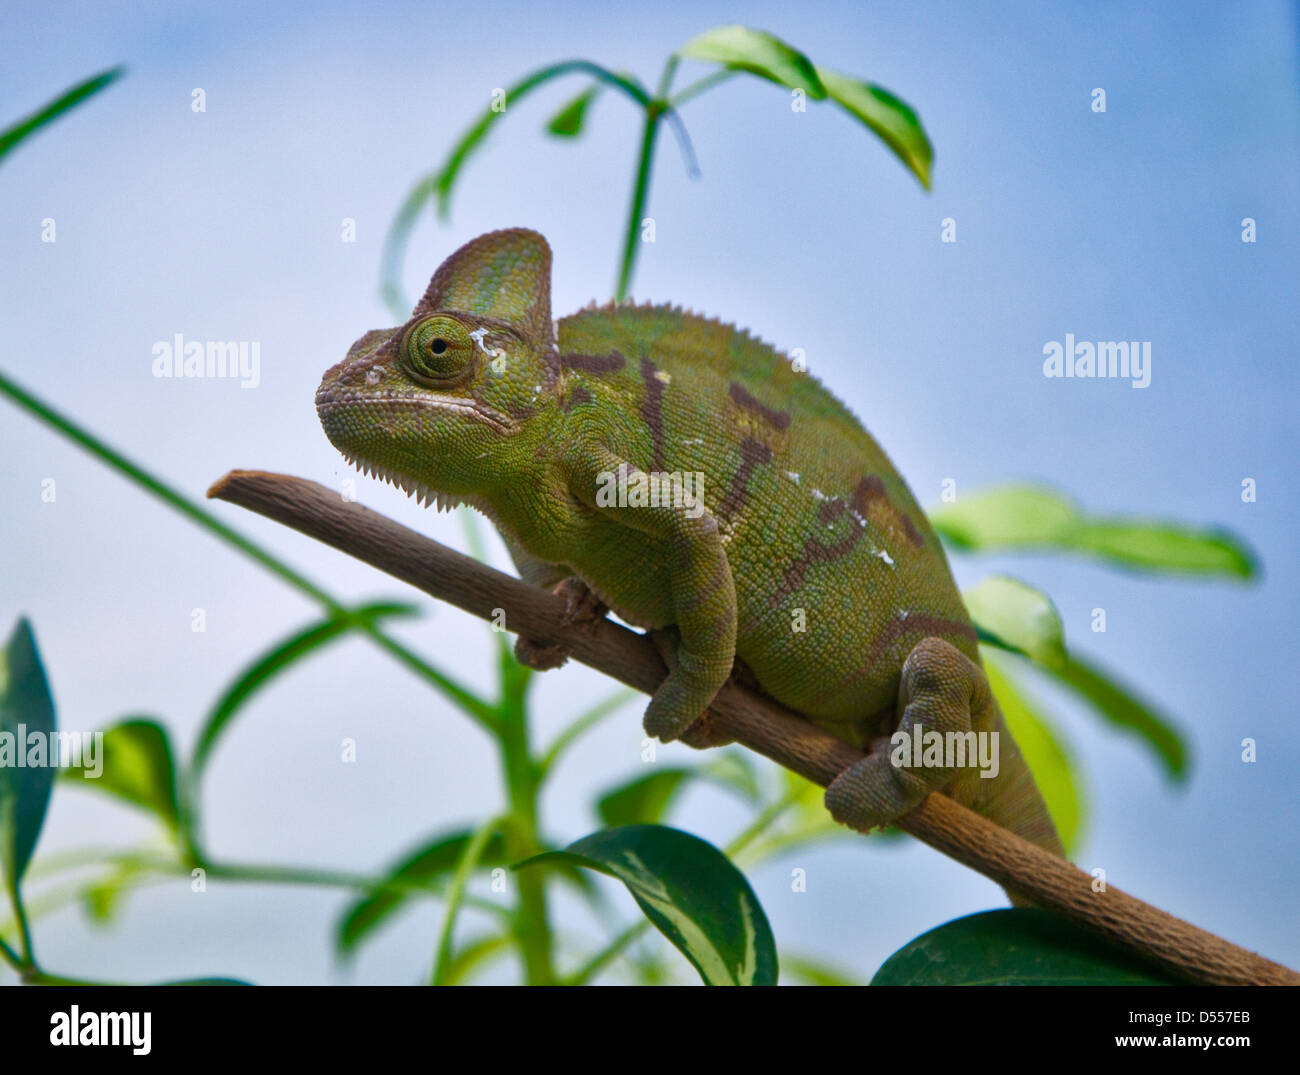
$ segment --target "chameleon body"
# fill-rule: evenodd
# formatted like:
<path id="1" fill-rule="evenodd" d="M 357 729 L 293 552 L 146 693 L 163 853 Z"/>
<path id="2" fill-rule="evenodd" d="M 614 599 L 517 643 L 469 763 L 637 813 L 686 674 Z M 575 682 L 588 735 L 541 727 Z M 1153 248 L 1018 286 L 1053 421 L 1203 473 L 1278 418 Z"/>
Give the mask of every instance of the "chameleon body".
<path id="1" fill-rule="evenodd" d="M 979 663 L 976 636 L 938 540 L 904 481 L 855 416 L 816 380 L 768 345 L 731 326 L 669 306 L 605 305 L 551 322 L 549 246 L 538 233 L 513 228 L 479 237 L 444 261 L 406 325 L 367 333 L 325 377 L 317 393 L 318 412 L 328 438 L 352 462 L 443 508 L 468 502 L 495 522 L 525 580 L 588 594 L 629 623 L 662 631 L 671 670 L 646 709 L 646 729 L 661 738 L 706 742 L 696 721 L 739 660 L 763 691 L 851 744 L 879 748 L 831 784 L 826 803 L 836 819 L 864 830 L 891 821 L 937 788 L 1045 847 L 1061 850 L 1033 780 L 1004 725 Z M 966 768 L 891 764 L 885 737 L 918 724 L 927 731 L 999 732 L 999 772 L 993 780 Z"/>

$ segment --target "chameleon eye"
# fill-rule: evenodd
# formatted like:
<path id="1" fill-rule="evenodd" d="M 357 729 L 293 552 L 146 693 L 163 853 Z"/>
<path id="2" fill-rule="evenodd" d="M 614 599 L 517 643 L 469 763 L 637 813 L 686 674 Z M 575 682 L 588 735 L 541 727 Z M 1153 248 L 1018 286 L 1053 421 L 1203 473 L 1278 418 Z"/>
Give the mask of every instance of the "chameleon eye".
<path id="1" fill-rule="evenodd" d="M 401 343 L 400 360 L 406 371 L 413 379 L 434 387 L 447 387 L 463 382 L 472 372 L 475 349 L 474 343 L 465 327 L 453 318 L 437 315 L 415 322 L 406 332 Z"/>

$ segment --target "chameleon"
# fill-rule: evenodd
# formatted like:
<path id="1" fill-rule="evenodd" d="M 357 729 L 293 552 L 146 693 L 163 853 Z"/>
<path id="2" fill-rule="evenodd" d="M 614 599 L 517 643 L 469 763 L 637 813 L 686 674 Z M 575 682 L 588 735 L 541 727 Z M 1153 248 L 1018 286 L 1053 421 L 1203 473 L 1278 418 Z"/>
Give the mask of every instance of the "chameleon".
<path id="1" fill-rule="evenodd" d="M 1031 773 L 1007 729 L 981 665 L 975 629 L 958 592 L 942 546 L 902 477 L 856 416 L 799 364 L 745 331 L 672 305 L 609 303 L 551 320 L 551 248 L 538 232 L 516 227 L 481 235 L 443 261 L 404 326 L 366 332 L 322 379 L 315 402 L 325 435 L 349 462 L 442 510 L 467 503 L 493 521 L 524 581 L 562 593 L 575 620 L 612 613 L 651 632 L 669 669 L 644 712 L 646 734 L 703 747 L 724 741 L 703 715 L 732 672 L 831 734 L 870 752 L 830 782 L 824 801 L 834 820 L 863 832 L 892 823 L 937 790 L 1056 854 L 1063 850 Z M 992 779 L 952 757 L 902 757 L 891 749 L 891 735 L 997 733 L 998 771 Z M 515 647 L 524 663 L 551 668 L 564 657 L 522 636 Z"/>

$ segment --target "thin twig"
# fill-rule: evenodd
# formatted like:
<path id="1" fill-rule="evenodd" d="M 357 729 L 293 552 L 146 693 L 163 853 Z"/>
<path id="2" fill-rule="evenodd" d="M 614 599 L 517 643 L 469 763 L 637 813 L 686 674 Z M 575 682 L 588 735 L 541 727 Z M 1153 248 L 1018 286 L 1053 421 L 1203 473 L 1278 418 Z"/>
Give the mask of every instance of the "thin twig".
<path id="1" fill-rule="evenodd" d="M 653 693 L 667 672 L 650 640 L 608 620 L 566 626 L 564 600 L 447 548 L 311 481 L 265 472 L 235 470 L 213 485 L 208 495 L 249 509 L 325 542 L 441 600 L 490 621 L 504 609 L 507 629 L 547 643 L 564 644 L 577 660 L 645 693 Z M 932 794 L 896 824 L 914 837 L 1026 898 L 1184 980 L 1206 984 L 1300 984 L 1300 974 L 1187 923 L 1111 886 L 1098 893 L 1089 874 L 939 794 Z M 729 737 L 824 787 L 864 755 L 819 729 L 807 719 L 732 680 L 716 696 L 708 717 Z"/>

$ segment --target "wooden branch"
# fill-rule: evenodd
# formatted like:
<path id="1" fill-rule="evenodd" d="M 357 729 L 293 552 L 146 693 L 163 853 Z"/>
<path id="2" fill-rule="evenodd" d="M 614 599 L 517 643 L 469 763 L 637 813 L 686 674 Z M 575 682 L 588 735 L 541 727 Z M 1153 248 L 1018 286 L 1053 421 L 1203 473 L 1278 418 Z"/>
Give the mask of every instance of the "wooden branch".
<path id="1" fill-rule="evenodd" d="M 510 630 L 546 642 L 563 642 L 576 659 L 640 691 L 652 694 L 667 672 L 654 646 L 646 637 L 607 620 L 580 626 L 565 626 L 563 600 L 439 544 L 313 482 L 267 472 L 233 471 L 214 484 L 207 494 L 259 513 L 341 550 L 437 598 L 486 620 L 502 609 Z M 1300 974 L 1198 928 L 1108 885 L 1104 894 L 1093 891 L 1091 876 L 940 794 L 932 794 L 896 824 L 935 849 L 1181 979 L 1206 985 L 1300 984 Z M 807 719 L 732 681 L 717 694 L 708 718 L 734 740 L 823 786 L 864 755 L 819 729 Z"/>

